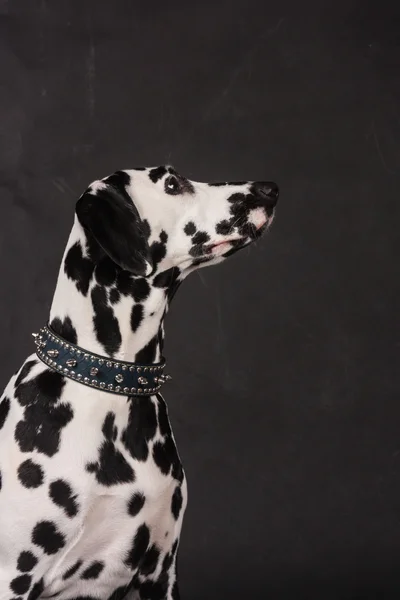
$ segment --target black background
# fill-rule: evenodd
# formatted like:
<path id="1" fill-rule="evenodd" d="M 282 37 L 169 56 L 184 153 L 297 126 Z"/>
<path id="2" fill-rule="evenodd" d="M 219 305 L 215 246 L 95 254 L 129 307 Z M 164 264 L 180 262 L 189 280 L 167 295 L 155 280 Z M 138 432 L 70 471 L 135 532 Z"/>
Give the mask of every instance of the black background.
<path id="1" fill-rule="evenodd" d="M 400 402 L 397 369 L 399 352 L 400 16 L 399 2 L 322 0 L 164 2 L 31 0 L 1 1 L 0 71 L 2 75 L 0 185 L 1 372 L 4 382 L 32 349 L 30 334 L 46 320 L 64 246 L 72 223 L 74 202 L 91 181 L 121 168 L 170 163 L 192 180 L 273 179 L 281 185 L 281 196 L 276 219 L 268 238 L 214 269 L 205 269 L 189 278 L 176 297 L 168 319 L 166 352 L 174 382 L 166 392 L 173 426 L 189 481 L 189 505 L 184 525 L 180 555 L 181 594 L 185 600 L 393 598 L 400 594 Z"/>

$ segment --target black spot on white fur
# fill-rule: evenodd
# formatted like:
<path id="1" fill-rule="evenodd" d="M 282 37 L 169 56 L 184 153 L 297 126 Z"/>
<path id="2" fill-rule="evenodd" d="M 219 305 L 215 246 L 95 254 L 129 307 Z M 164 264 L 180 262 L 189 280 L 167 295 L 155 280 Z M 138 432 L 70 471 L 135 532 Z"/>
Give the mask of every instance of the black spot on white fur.
<path id="1" fill-rule="evenodd" d="M 38 600 L 38 599 L 41 595 L 44 589 L 44 583 L 43 579 L 41 579 L 33 585 L 29 594 L 27 600 Z"/>
<path id="2" fill-rule="evenodd" d="M 172 497 L 171 506 L 171 511 L 176 521 L 177 520 L 178 520 L 181 510 L 183 502 L 182 492 L 180 486 L 177 486 Z"/>
<path id="3" fill-rule="evenodd" d="M 62 479 L 57 480 L 52 482 L 49 487 L 49 493 L 50 497 L 55 504 L 63 509 L 65 513 L 68 517 L 75 517 L 78 513 L 78 504 L 76 498 L 76 494 L 74 494 L 70 485 L 70 484 Z"/>
<path id="4" fill-rule="evenodd" d="M 145 576 L 149 576 L 149 575 L 153 574 L 157 567 L 158 562 L 160 555 L 160 551 L 158 547 L 153 543 L 147 550 L 141 562 L 140 569 L 141 574 Z"/>
<path id="5" fill-rule="evenodd" d="M 46 403 L 55 403 L 61 396 L 62 391 L 66 381 L 62 375 L 49 369 L 47 369 L 39 374 L 27 382 L 19 383 L 20 376 L 17 380 L 15 395 L 21 406 L 28 406 L 39 402 Z"/>
<path id="6" fill-rule="evenodd" d="M 184 230 L 185 234 L 189 236 L 193 236 L 196 232 L 197 231 L 197 227 L 195 223 L 192 220 L 185 225 Z"/>
<path id="7" fill-rule="evenodd" d="M 26 377 L 27 377 L 31 370 L 33 366 L 35 366 L 38 362 L 37 360 L 33 359 L 26 362 L 25 363 L 22 367 L 15 381 L 15 387 L 17 388 Z"/>
<path id="8" fill-rule="evenodd" d="M 2 429 L 5 423 L 9 413 L 10 409 L 11 402 L 9 398 L 8 397 L 4 397 L 0 402 L 0 430 Z"/>
<path id="9" fill-rule="evenodd" d="M 96 579 L 97 579 L 103 570 L 105 565 L 104 564 L 104 563 L 99 561 L 95 561 L 87 568 L 83 571 L 81 575 L 81 579 L 91 580 Z"/>
<path id="10" fill-rule="evenodd" d="M 143 234 L 147 240 L 148 240 L 151 234 L 151 228 L 149 222 L 146 220 L 148 219 L 143 219 L 142 222 L 142 230 Z"/>
<path id="11" fill-rule="evenodd" d="M 174 478 L 181 483 L 182 483 L 184 477 L 182 467 L 176 447 L 175 443 L 173 439 L 166 406 L 165 402 L 160 394 L 157 395 L 158 411 L 158 420 L 160 432 L 164 437 L 164 441 L 158 441 L 153 444 L 153 458 L 163 474 L 168 475 L 170 472 Z"/>
<path id="12" fill-rule="evenodd" d="M 210 241 L 210 236 L 207 232 L 203 231 L 199 231 L 193 236 L 192 240 L 193 244 L 198 245 L 204 244 L 209 241 Z"/>
<path id="13" fill-rule="evenodd" d="M 65 539 L 63 534 L 58 529 L 55 523 L 48 521 L 41 521 L 35 525 L 32 534 L 32 543 L 40 547 L 46 555 L 50 555 L 55 554 L 65 546 Z"/>
<path id="14" fill-rule="evenodd" d="M 216 224 L 216 233 L 220 235 L 228 235 L 232 233 L 234 229 L 233 224 L 231 221 L 225 220 L 223 220 Z"/>
<path id="15" fill-rule="evenodd" d="M 73 325 L 71 319 L 67 315 L 62 322 L 60 318 L 54 318 L 50 324 L 51 329 L 62 338 L 69 342 L 73 344 L 77 344 L 77 334 L 76 330 Z"/>
<path id="16" fill-rule="evenodd" d="M 83 253 L 81 244 L 78 240 L 69 250 L 64 261 L 64 271 L 68 278 L 75 282 L 78 291 L 79 291 L 85 296 L 87 296 L 90 282 L 93 274 L 94 266 L 94 262 L 89 258 L 84 256 Z"/>
<path id="17" fill-rule="evenodd" d="M 125 559 L 125 564 L 133 570 L 137 569 L 149 545 L 150 541 L 150 533 L 149 529 L 146 524 L 142 524 L 137 530 L 132 542 L 131 547 Z"/>
<path id="18" fill-rule="evenodd" d="M 71 406 L 66 403 L 58 403 L 65 383 L 65 378 L 55 371 L 46 370 L 30 380 L 22 383 L 16 388 L 15 395 L 18 401 L 24 408 L 24 416 L 17 424 L 15 430 L 15 438 L 22 452 L 31 452 L 35 450 L 52 457 L 59 449 L 62 430 L 73 419 L 73 412 Z"/>
<path id="19" fill-rule="evenodd" d="M 168 475 L 172 471 L 172 475 L 179 481 L 181 481 L 183 477 L 182 469 L 174 442 L 172 438 L 168 437 L 164 442 L 158 441 L 153 444 L 153 459 L 164 475 Z"/>
<path id="20" fill-rule="evenodd" d="M 29 590 L 31 583 L 31 576 L 27 574 L 23 574 L 25 575 L 20 575 L 16 577 L 11 581 L 10 586 L 11 590 L 16 594 L 20 595 L 24 595 Z"/>
<path id="21" fill-rule="evenodd" d="M 160 470 L 166 475 L 171 473 L 174 478 L 181 483 L 182 483 L 184 476 L 181 463 L 172 434 L 170 423 L 168 417 L 167 408 L 164 400 L 160 394 L 157 395 L 158 411 L 158 422 L 161 434 L 164 438 L 164 441 L 158 441 L 153 444 L 153 457 Z"/>
<path id="22" fill-rule="evenodd" d="M 130 296 L 137 302 L 142 302 L 147 299 L 150 293 L 150 286 L 147 280 L 142 277 L 136 277 L 126 271 L 121 270 L 118 274 L 116 285 L 116 290 L 121 294 L 125 296 Z"/>
<path id="23" fill-rule="evenodd" d="M 130 289 L 130 294 L 136 302 L 142 302 L 147 299 L 150 293 L 150 286 L 147 280 L 142 277 L 132 278 Z"/>
<path id="24" fill-rule="evenodd" d="M 136 304 L 132 306 L 131 314 L 131 318 L 130 323 L 132 332 L 136 332 L 139 327 L 143 321 L 144 317 L 144 312 L 143 305 L 141 304 Z"/>
<path id="25" fill-rule="evenodd" d="M 109 293 L 109 298 L 110 302 L 112 305 L 117 304 L 120 300 L 121 295 L 117 288 L 112 288 Z"/>
<path id="26" fill-rule="evenodd" d="M 142 509 L 145 503 L 145 498 L 143 494 L 138 492 L 134 493 L 129 501 L 128 506 L 128 512 L 130 516 L 137 516 Z"/>
<path id="27" fill-rule="evenodd" d="M 168 589 L 169 583 L 169 576 L 167 572 L 162 572 L 156 581 L 151 580 L 149 579 L 143 582 L 140 586 L 140 597 L 144 599 L 151 600 L 164 600 L 167 596 Z"/>
<path id="28" fill-rule="evenodd" d="M 161 261 L 165 258 L 166 254 L 166 243 L 161 241 L 154 241 L 150 246 L 150 253 L 152 260 L 153 265 L 155 270 Z"/>
<path id="29" fill-rule="evenodd" d="M 155 436 L 157 429 L 157 419 L 155 406 L 150 398 L 131 397 L 130 399 L 128 423 L 122 434 L 122 441 L 125 447 L 133 458 L 140 461 L 146 461 L 149 454 L 149 443 Z"/>
<path id="30" fill-rule="evenodd" d="M 31 459 L 28 459 L 19 465 L 18 470 L 18 478 L 21 484 L 26 488 L 36 488 L 42 485 L 44 480 L 44 472 L 42 467 Z"/>
<path id="31" fill-rule="evenodd" d="M 108 304 L 107 294 L 104 288 L 97 285 L 92 290 L 91 297 L 94 313 L 93 321 L 95 333 L 99 342 L 104 348 L 106 352 L 109 356 L 113 356 L 120 348 L 122 339 L 118 320 L 115 316 L 113 310 Z"/>
<path id="32" fill-rule="evenodd" d="M 29 551 L 22 551 L 18 558 L 17 565 L 17 569 L 21 572 L 25 572 L 23 573 L 30 572 L 35 567 L 38 561 L 37 557 L 33 553 Z"/>
<path id="33" fill-rule="evenodd" d="M 69 579 L 79 570 L 83 563 L 82 560 L 79 560 L 71 566 L 63 575 L 63 580 L 65 580 Z"/>
<path id="34" fill-rule="evenodd" d="M 99 454 L 97 462 L 88 463 L 86 468 L 89 473 L 94 473 L 98 482 L 103 485 L 110 486 L 126 483 L 132 483 L 136 480 L 134 471 L 122 454 L 117 448 L 115 444 L 115 439 L 117 432 L 114 422 L 115 416 L 113 413 L 108 413 L 103 424 L 103 433 L 105 438 L 100 447 L 98 452 Z"/>
<path id="35" fill-rule="evenodd" d="M 161 395 L 162 394 L 157 394 L 158 421 L 159 426 L 161 435 L 165 437 L 171 436 L 172 432 L 168 416 L 167 407 L 165 402 Z"/>
<path id="36" fill-rule="evenodd" d="M 153 183 L 156 183 L 166 175 L 167 171 L 166 167 L 162 166 L 151 169 L 148 173 L 149 177 Z"/>
<path id="37" fill-rule="evenodd" d="M 109 411 L 107 414 L 103 423 L 102 431 L 104 436 L 109 440 L 115 441 L 118 434 L 118 430 L 115 424 L 115 413 Z"/>

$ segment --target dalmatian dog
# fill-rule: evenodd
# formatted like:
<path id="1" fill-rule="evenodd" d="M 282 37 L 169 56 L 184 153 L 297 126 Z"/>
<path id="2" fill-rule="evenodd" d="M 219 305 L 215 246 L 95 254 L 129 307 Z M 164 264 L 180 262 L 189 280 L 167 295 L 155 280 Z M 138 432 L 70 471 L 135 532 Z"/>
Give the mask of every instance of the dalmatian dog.
<path id="1" fill-rule="evenodd" d="M 186 481 L 171 429 L 166 405 L 158 387 L 167 380 L 159 376 L 157 389 L 131 391 L 111 384 L 105 389 L 87 384 L 51 359 L 59 350 L 35 350 L 10 380 L 0 400 L 0 600 L 36 600 L 43 597 L 61 600 L 123 600 L 178 600 L 177 553 L 180 533 L 187 500 Z M 164 319 L 172 298 L 183 279 L 197 268 L 216 264 L 258 239 L 272 222 L 279 189 L 273 182 L 248 182 L 209 184 L 190 181 L 168 166 L 121 171 L 91 184 L 76 203 L 74 223 L 62 261 L 47 326 L 64 348 L 81 356 L 79 348 L 101 364 L 138 365 L 146 365 L 151 377 L 163 359 Z"/>

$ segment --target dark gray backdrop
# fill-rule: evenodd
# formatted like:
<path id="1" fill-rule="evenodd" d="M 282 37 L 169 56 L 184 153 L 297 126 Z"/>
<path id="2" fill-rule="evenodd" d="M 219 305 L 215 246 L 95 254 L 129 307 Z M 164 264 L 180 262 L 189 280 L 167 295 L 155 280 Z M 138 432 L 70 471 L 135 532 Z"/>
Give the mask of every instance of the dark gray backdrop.
<path id="1" fill-rule="evenodd" d="M 400 50 L 400 12 L 395 1 L 316 0 L 167 2 L 32 0 L 1 1 L 0 69 L 2 74 L 0 185 L 1 372 L 4 383 L 32 347 L 29 334 L 46 320 L 62 252 L 72 223 L 74 202 L 90 181 L 120 168 L 169 163 L 194 180 L 274 179 L 281 185 L 281 201 L 270 237 L 216 269 L 205 269 L 187 281 L 175 300 L 168 320 L 166 352 L 175 381 L 166 392 L 172 422 L 188 477 L 190 497 L 181 546 L 180 575 L 185 600 L 395 598 L 400 594 L 400 407 L 398 365 L 400 338 L 399 324 Z"/>

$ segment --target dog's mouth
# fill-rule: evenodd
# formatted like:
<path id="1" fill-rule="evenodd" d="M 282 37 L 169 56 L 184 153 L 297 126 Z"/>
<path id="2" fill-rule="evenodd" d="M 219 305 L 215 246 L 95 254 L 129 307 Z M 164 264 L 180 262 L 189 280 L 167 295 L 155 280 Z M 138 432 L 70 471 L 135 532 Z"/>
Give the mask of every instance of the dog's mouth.
<path id="1" fill-rule="evenodd" d="M 222 240 L 213 244 L 208 245 L 206 249 L 205 255 L 209 258 L 217 257 L 222 256 L 231 251 L 238 250 L 243 247 L 251 243 L 252 239 L 248 237 L 244 236 L 240 237 L 236 236 L 228 239 Z"/>
<path id="2" fill-rule="evenodd" d="M 225 257 L 247 246 L 261 237 L 272 221 L 272 217 L 263 212 L 257 211 L 256 218 L 250 219 L 248 218 L 245 223 L 239 224 L 234 227 L 235 231 L 233 231 L 217 241 L 205 243 L 200 243 L 193 246 L 190 251 L 190 255 L 194 258 L 196 264 L 211 261 L 215 258 Z"/>
<path id="3" fill-rule="evenodd" d="M 248 223 L 246 227 L 246 231 L 240 235 L 235 234 L 227 237 L 217 242 L 207 245 L 205 253 L 219 256 L 228 250 L 233 249 L 238 249 L 243 246 L 247 245 L 256 240 L 262 235 L 269 226 L 272 219 L 266 217 L 263 221 L 256 224 Z"/>

